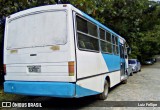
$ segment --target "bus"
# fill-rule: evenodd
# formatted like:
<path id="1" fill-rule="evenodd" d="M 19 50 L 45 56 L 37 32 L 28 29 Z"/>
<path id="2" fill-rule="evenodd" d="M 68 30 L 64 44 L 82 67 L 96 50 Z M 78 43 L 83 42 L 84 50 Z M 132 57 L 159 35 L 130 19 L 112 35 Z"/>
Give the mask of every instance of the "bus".
<path id="1" fill-rule="evenodd" d="M 4 92 L 14 94 L 19 94 L 31 96 L 46 96 L 66 98 L 77 98 L 86 96 L 95 95 L 101 99 L 106 99 L 108 95 L 109 88 L 110 88 L 121 82 L 127 83 L 127 70 L 128 66 L 127 45 L 126 40 L 99 22 L 83 12 L 73 6 L 69 4 L 60 4 L 56 5 L 50 5 L 33 8 L 22 11 L 11 15 L 6 18 L 5 32 L 4 51 L 4 68 L 6 72 L 5 77 L 4 88 Z"/>

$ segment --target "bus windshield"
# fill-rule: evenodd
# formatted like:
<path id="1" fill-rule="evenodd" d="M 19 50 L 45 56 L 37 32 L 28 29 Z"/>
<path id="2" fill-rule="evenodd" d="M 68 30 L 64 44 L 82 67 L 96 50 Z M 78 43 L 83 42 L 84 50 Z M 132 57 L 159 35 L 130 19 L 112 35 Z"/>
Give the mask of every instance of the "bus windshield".
<path id="1" fill-rule="evenodd" d="M 28 14 L 29 15 L 24 15 L 16 18 L 10 19 L 8 22 L 8 30 L 7 34 L 8 38 L 7 43 L 7 49 L 19 48 L 32 47 L 40 46 L 57 45 L 64 45 L 67 41 L 67 37 L 66 39 L 67 34 L 67 30 L 66 25 L 67 27 L 67 22 L 66 11 L 62 11 L 46 11 Z"/>

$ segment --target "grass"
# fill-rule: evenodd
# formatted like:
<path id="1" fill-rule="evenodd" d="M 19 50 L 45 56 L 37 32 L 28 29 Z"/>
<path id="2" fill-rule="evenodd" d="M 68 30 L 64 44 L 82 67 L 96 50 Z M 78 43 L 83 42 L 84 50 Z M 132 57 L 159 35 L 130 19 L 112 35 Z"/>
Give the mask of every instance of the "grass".
<path id="1" fill-rule="evenodd" d="M 3 87 L 4 86 L 0 85 L 0 101 L 11 101 L 19 98 L 19 96 L 11 94 L 5 93 L 4 94 Z"/>

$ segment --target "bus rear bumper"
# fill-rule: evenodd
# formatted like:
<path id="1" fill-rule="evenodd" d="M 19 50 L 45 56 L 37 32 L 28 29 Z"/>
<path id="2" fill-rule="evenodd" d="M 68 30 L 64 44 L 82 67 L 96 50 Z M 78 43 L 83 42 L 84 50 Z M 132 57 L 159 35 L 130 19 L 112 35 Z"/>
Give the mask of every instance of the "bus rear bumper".
<path id="1" fill-rule="evenodd" d="M 5 81 L 4 86 L 4 92 L 8 93 L 17 94 L 25 95 L 36 96 L 44 96 L 61 97 L 70 98 L 75 96 L 75 84 L 73 83 L 56 82 L 30 82 L 26 81 L 28 82 L 22 81 Z"/>
<path id="2" fill-rule="evenodd" d="M 26 95 L 31 96 L 47 96 L 56 97 L 67 98 L 71 98 L 75 97 L 77 98 L 86 96 L 99 94 L 100 93 L 93 90 L 88 89 L 80 86 L 75 83 L 63 82 L 42 82 L 26 81 L 5 81 L 4 84 L 4 92 L 14 94 Z"/>

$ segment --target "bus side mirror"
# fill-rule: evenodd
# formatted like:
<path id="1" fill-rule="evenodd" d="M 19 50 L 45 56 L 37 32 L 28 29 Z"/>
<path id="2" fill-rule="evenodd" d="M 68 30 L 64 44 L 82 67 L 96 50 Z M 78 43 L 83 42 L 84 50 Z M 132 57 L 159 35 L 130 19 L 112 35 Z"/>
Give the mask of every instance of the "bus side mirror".
<path id="1" fill-rule="evenodd" d="M 127 47 L 127 54 L 131 54 L 131 48 L 129 47 Z"/>

